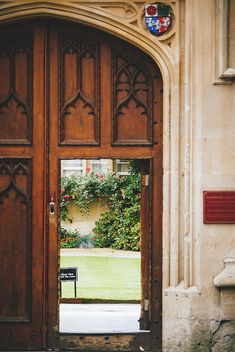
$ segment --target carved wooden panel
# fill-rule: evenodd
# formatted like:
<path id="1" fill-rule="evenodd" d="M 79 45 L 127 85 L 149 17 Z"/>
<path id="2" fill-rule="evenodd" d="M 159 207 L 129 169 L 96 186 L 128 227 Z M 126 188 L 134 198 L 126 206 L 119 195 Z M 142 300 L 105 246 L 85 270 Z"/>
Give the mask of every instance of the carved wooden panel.
<path id="1" fill-rule="evenodd" d="M 60 81 L 59 79 L 60 89 L 60 143 L 67 145 L 90 145 L 99 143 L 99 87 L 100 83 L 99 70 L 99 46 L 90 39 L 80 39 L 79 33 L 75 36 L 67 35 L 61 35 L 59 39 Z"/>
<path id="2" fill-rule="evenodd" d="M 23 33 L 6 39 L 5 35 L 0 38 L 0 126 L 0 144 L 30 144 L 32 140 L 32 97 L 33 89 L 32 84 L 33 80 L 32 71 L 32 37 L 30 33 Z"/>
<path id="3" fill-rule="evenodd" d="M 0 321 L 7 321 L 12 322 L 16 321 L 21 322 L 29 321 L 31 312 L 31 217 L 31 159 L 1 159 L 0 162 L 0 254 L 1 261 L 0 280 L 0 302 L 5 303 L 0 305 Z"/>
<path id="4" fill-rule="evenodd" d="M 113 88 L 112 107 L 113 131 L 113 143 L 119 145 L 147 145 L 152 144 L 153 105 L 152 98 L 152 94 L 153 88 L 151 75 L 148 71 L 145 66 L 138 63 L 133 58 L 129 60 L 127 56 L 124 56 L 125 50 L 122 55 L 114 51 L 112 55 L 112 84 Z"/>

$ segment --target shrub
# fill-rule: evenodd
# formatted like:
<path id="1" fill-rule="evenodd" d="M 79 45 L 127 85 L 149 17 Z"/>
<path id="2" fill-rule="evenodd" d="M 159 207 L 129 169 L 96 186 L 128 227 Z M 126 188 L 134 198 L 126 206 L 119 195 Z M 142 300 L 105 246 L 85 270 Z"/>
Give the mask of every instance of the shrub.
<path id="1" fill-rule="evenodd" d="M 96 223 L 96 225 L 93 231 L 96 235 L 95 247 L 110 247 L 114 249 L 140 251 L 140 191 L 141 187 L 140 180 L 140 175 L 138 171 L 134 170 L 130 170 L 131 174 L 124 177 L 125 178 L 120 179 L 116 186 L 115 191 L 109 196 L 109 209 L 101 215 L 100 219 Z"/>
<path id="2" fill-rule="evenodd" d="M 90 235 L 82 236 L 79 234 L 78 230 L 70 231 L 66 229 L 63 227 L 61 227 L 60 230 L 60 247 L 63 248 L 90 248 L 94 247 L 94 240 L 93 236 Z"/>
<path id="3" fill-rule="evenodd" d="M 137 165 L 132 163 L 130 170 L 130 174 L 124 177 L 120 177 L 117 173 L 111 172 L 104 175 L 98 175 L 89 171 L 84 175 L 78 177 L 74 176 L 62 178 L 61 187 L 61 220 L 73 221 L 69 218 L 68 204 L 74 203 L 81 213 L 85 214 L 89 212 L 89 205 L 93 202 L 102 203 L 107 209 L 101 216 L 93 230 L 96 237 L 95 242 L 95 247 L 109 247 L 117 249 L 130 250 L 140 250 L 140 192 L 141 188 L 140 175 Z M 74 247 L 78 245 L 79 238 L 85 238 L 78 235 Z M 62 245 L 67 245 L 64 240 Z M 72 244 L 71 240 L 67 242 Z"/>
<path id="4" fill-rule="evenodd" d="M 136 251 L 140 250 L 140 223 L 139 219 L 140 207 L 138 204 L 135 204 L 126 208 L 124 208 L 120 213 L 118 205 L 116 208 L 101 214 L 101 218 L 96 222 L 96 225 L 93 231 L 96 235 L 96 239 L 95 244 L 96 247 L 109 247 L 114 249 L 127 250 L 131 250 Z"/>
<path id="5" fill-rule="evenodd" d="M 79 233 L 76 231 L 69 231 L 62 227 L 60 229 L 60 247 L 63 248 L 75 248 L 79 237 Z"/>

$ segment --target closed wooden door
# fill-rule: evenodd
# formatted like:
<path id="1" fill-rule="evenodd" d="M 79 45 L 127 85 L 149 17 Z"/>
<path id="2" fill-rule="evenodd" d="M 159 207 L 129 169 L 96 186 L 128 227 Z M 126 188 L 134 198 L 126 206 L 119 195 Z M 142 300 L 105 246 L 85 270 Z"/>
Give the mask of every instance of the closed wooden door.
<path id="1" fill-rule="evenodd" d="M 58 330 L 58 218 L 59 168 L 61 159 L 122 158 L 146 160 L 142 163 L 142 210 L 141 214 L 142 242 L 142 299 L 141 328 L 149 330 L 145 334 L 120 338 L 110 345 L 115 350 L 118 345 L 133 351 L 140 345 L 150 348 L 158 338 L 158 349 L 161 343 L 161 235 L 162 191 L 162 85 L 160 72 L 153 61 L 139 50 L 122 41 L 91 28 L 64 23 L 43 20 L 1 30 L 0 44 L 0 216 L 1 264 L 3 268 L 0 273 L 0 301 L 5 303 L 0 306 L 0 350 L 15 349 L 73 348 L 82 350 L 86 347 L 92 349 L 98 341 L 100 348 L 105 341 L 96 337 L 63 336 Z M 53 210 L 48 206 L 54 204 Z"/>
<path id="2" fill-rule="evenodd" d="M 44 341 L 43 327 L 44 323 L 44 211 L 44 197 L 45 193 L 44 182 L 45 139 L 44 130 L 45 105 L 44 96 L 44 40 L 43 27 L 39 25 L 21 25 L 1 29 L 0 42 L 0 267 L 0 350 L 7 350 L 38 349 L 43 347 Z"/>

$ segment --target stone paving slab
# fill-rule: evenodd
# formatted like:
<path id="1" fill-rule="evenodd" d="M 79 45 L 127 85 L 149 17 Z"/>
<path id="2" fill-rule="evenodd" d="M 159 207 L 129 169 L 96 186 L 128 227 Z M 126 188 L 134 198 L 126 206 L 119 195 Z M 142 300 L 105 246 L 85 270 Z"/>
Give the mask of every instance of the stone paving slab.
<path id="1" fill-rule="evenodd" d="M 132 333 L 139 332 L 139 325 L 138 320 L 140 316 L 140 304 L 60 304 L 60 332 L 65 333 Z"/>

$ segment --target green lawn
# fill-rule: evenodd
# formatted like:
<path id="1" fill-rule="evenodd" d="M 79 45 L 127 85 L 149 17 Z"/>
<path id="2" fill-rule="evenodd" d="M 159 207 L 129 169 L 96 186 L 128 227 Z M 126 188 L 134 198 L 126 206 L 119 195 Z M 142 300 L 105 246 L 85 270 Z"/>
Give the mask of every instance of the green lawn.
<path id="1" fill-rule="evenodd" d="M 119 300 L 140 300 L 140 259 L 138 258 L 101 257 L 95 256 L 61 256 L 61 267 L 78 267 L 78 274 L 79 278 L 77 284 L 77 297 L 85 299 L 96 299 Z M 69 298 L 74 297 L 74 286 L 73 282 L 62 282 L 62 298 Z"/>

